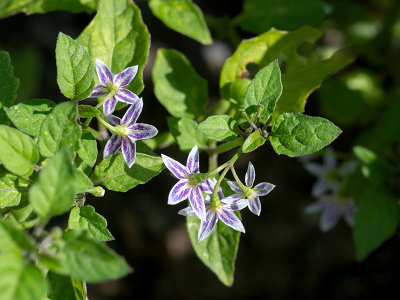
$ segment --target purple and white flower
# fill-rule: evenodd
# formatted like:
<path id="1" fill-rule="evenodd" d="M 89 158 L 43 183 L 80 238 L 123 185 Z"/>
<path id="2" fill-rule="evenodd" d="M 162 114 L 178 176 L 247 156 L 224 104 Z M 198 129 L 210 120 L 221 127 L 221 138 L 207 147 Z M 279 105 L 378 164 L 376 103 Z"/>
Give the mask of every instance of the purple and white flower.
<path id="1" fill-rule="evenodd" d="M 254 183 L 255 179 L 255 171 L 254 167 L 251 162 L 249 162 L 247 171 L 245 176 L 245 180 L 246 186 L 242 188 L 237 182 L 233 181 L 229 181 L 227 182 L 230 187 L 235 193 L 225 199 L 225 203 L 235 203 L 239 200 L 243 201 L 246 203 L 245 207 L 248 206 L 250 211 L 259 216 L 261 212 L 261 203 L 259 197 L 264 196 L 271 192 L 276 186 L 270 183 L 264 182 L 257 184 L 254 188 L 252 187 Z"/>
<path id="2" fill-rule="evenodd" d="M 206 219 L 201 221 L 201 222 L 198 234 L 198 240 L 201 241 L 208 237 L 217 223 L 218 219 L 227 225 L 235 230 L 245 233 L 245 230 L 243 224 L 233 211 L 242 209 L 247 205 L 241 201 L 231 201 L 231 203 L 226 203 L 221 188 L 218 188 L 217 195 L 219 200 L 216 203 L 212 204 L 210 200 L 212 195 L 207 195 L 205 200 L 205 204 L 207 209 Z M 195 214 L 194 210 L 190 206 L 186 208 L 179 211 L 178 214 L 185 216 L 194 216 Z M 211 188 L 213 189 L 216 183 L 216 180 L 210 180 L 209 183 L 211 183 Z"/>
<path id="3" fill-rule="evenodd" d="M 314 162 L 310 162 L 307 158 L 303 158 L 304 164 L 304 168 L 311 174 L 318 178 L 317 179 L 316 183 L 313 185 L 311 193 L 313 197 L 318 198 L 329 193 L 337 193 L 341 186 L 341 179 L 346 175 L 353 172 L 357 166 L 357 162 L 353 161 L 346 161 L 339 165 L 338 164 L 337 157 L 332 149 L 328 148 L 325 153 L 323 157 L 323 163 L 319 164 Z"/>
<path id="4" fill-rule="evenodd" d="M 352 199 L 348 198 L 339 198 L 335 196 L 331 195 L 326 195 L 314 203 L 305 208 L 305 213 L 316 213 L 321 212 L 319 223 L 321 231 L 325 232 L 329 230 L 335 226 L 338 222 L 342 216 L 346 222 L 352 228 L 354 224 L 354 219 L 356 207 Z"/>
<path id="5" fill-rule="evenodd" d="M 103 104 L 103 111 L 105 116 L 111 115 L 115 108 L 118 101 L 120 101 L 129 104 L 133 104 L 139 99 L 137 95 L 132 92 L 128 90 L 123 88 L 129 84 L 133 79 L 137 73 L 138 69 L 138 65 L 127 68 L 120 73 L 116 75 L 113 74 L 103 61 L 96 59 L 96 69 L 100 83 L 100 84 L 95 86 L 92 92 L 89 96 L 90 98 L 103 97 L 109 97 Z"/>
<path id="6" fill-rule="evenodd" d="M 136 122 L 143 108 L 143 102 L 141 98 L 129 107 L 121 121 L 121 119 L 113 115 L 108 116 L 108 123 L 114 126 L 114 130 L 104 149 L 104 158 L 116 153 L 121 147 L 123 156 L 129 168 L 134 164 L 136 156 L 136 146 L 135 142 L 138 140 L 148 139 L 157 135 L 158 131 L 154 126 Z"/>
<path id="7" fill-rule="evenodd" d="M 199 173 L 199 154 L 198 147 L 194 146 L 191 150 L 187 159 L 186 167 L 177 161 L 165 155 L 161 155 L 164 163 L 167 167 L 179 181 L 174 185 L 169 194 L 168 200 L 168 204 L 173 205 L 177 204 L 187 199 L 188 199 L 193 210 L 198 217 L 202 220 L 206 220 L 206 210 L 202 192 L 212 193 L 208 180 L 198 183 L 193 175 Z"/>

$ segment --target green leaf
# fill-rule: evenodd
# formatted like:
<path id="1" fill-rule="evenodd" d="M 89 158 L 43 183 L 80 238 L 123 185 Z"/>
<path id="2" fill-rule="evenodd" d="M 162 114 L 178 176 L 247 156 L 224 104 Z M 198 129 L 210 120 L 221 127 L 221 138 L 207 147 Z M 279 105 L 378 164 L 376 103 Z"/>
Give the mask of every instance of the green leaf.
<path id="1" fill-rule="evenodd" d="M 69 275 L 76 279 L 92 283 L 115 279 L 117 279 L 126 275 L 132 271 L 126 261 L 103 243 L 89 238 L 85 232 L 75 231 L 69 230 L 63 234 L 64 247 L 62 247 L 57 255 L 60 260 L 60 264 L 56 265 L 56 264 L 49 266 L 52 271 L 64 275 Z"/>
<path id="2" fill-rule="evenodd" d="M 169 117 L 167 121 L 168 121 L 168 126 L 172 134 L 177 142 L 181 151 L 189 151 L 196 145 L 201 149 L 207 149 L 207 138 L 201 133 L 197 129 L 198 123 L 191 119 L 185 118 L 181 118 Z"/>
<path id="3" fill-rule="evenodd" d="M 74 170 L 75 182 L 75 192 L 78 193 L 83 193 L 90 189 L 94 187 L 92 182 L 88 176 L 82 170 L 76 169 Z"/>
<path id="4" fill-rule="evenodd" d="M 281 73 L 277 61 L 274 61 L 258 72 L 248 87 L 244 96 L 243 103 L 243 107 L 252 120 L 257 115 L 258 107 L 261 104 L 263 108 L 261 111 L 260 117 L 263 119 L 268 119 L 273 114 L 278 100 L 282 93 Z"/>
<path id="5" fill-rule="evenodd" d="M 101 115 L 101 111 L 98 109 L 92 106 L 88 105 L 79 105 L 78 108 L 78 112 L 80 117 L 83 118 L 92 118 Z"/>
<path id="6" fill-rule="evenodd" d="M 8 173 L 4 168 L 0 167 L 0 208 L 11 207 L 19 205 L 21 198 L 22 194 L 27 192 L 27 187 L 28 189 L 29 182 L 15 175 Z"/>
<path id="7" fill-rule="evenodd" d="M 370 187 L 364 193 L 358 204 L 358 208 L 355 215 L 355 225 L 353 233 L 356 249 L 357 260 L 361 261 L 364 260 L 368 255 L 396 232 L 397 225 L 399 221 L 399 210 L 397 198 L 389 192 L 382 188 Z"/>
<path id="8" fill-rule="evenodd" d="M 95 84 L 94 80 L 95 70 L 94 64 L 92 59 L 84 47 L 67 35 L 60 32 L 57 39 L 56 52 L 57 76 L 57 83 L 63 95 L 68 98 L 74 100 L 82 100 L 87 98 L 91 93 Z"/>
<path id="9" fill-rule="evenodd" d="M 225 63 L 221 73 L 220 82 L 220 91 L 223 98 L 227 99 L 231 98 L 230 91 L 230 85 L 238 79 L 247 78 L 252 78 L 249 70 L 251 65 L 261 69 L 277 59 L 285 68 L 282 74 L 282 84 L 284 88 L 273 115 L 273 119 L 275 119 L 284 112 L 303 112 L 305 103 L 309 95 L 320 86 L 325 77 L 336 72 L 350 63 L 354 60 L 354 56 L 348 53 L 342 52 L 336 53 L 327 59 L 321 59 L 313 52 L 305 54 L 298 50 L 304 45 L 311 45 L 321 38 L 322 33 L 318 30 L 308 26 L 304 26 L 292 32 L 286 32 L 273 29 L 252 39 L 242 41 L 232 56 Z"/>
<path id="10" fill-rule="evenodd" d="M 155 16 L 161 20 L 165 25 L 174 30 L 207 45 L 212 43 L 211 37 L 202 13 L 199 7 L 190 0 L 150 0 L 149 3 L 150 8 Z"/>
<path id="11" fill-rule="evenodd" d="M 13 104 L 16 98 L 19 85 L 19 79 L 14 76 L 14 72 L 8 52 L 4 51 L 0 51 L 0 124 L 8 122 L 3 109 L 4 106 L 9 106 Z M 1 4 L 0 5 L 0 16 L 1 14 Z"/>
<path id="12" fill-rule="evenodd" d="M 266 140 L 262 135 L 261 129 L 258 129 L 258 130 L 254 132 L 250 135 L 247 137 L 242 146 L 242 149 L 243 153 L 247 153 L 252 151 L 256 149 L 264 144 Z"/>
<path id="13" fill-rule="evenodd" d="M 74 279 L 70 277 L 57 274 L 53 272 L 48 272 L 46 277 L 48 281 L 50 286 L 50 290 L 47 296 L 48 300 L 87 300 L 86 285 L 84 282 Z"/>
<path id="14" fill-rule="evenodd" d="M 91 167 L 95 165 L 97 159 L 98 151 L 97 144 L 96 140 L 91 132 L 87 130 L 83 130 L 82 136 L 81 139 L 81 147 L 77 152 L 77 153 L 81 159 Z"/>
<path id="15" fill-rule="evenodd" d="M 74 203 L 76 193 L 75 190 L 75 178 L 73 169 L 71 163 L 71 159 L 68 151 L 65 147 L 51 159 L 40 173 L 38 181 L 34 184 L 32 186 L 29 191 L 29 199 L 36 213 L 43 219 L 49 218 L 52 216 L 64 213 L 70 209 Z"/>
<path id="16" fill-rule="evenodd" d="M 37 137 L 39 136 L 41 126 L 45 118 L 51 111 L 54 108 L 55 104 L 53 101 L 45 99 L 35 99 L 22 103 L 20 103 L 9 108 L 5 107 L 4 108 L 8 118 L 9 118 L 16 128 L 30 135 Z"/>
<path id="17" fill-rule="evenodd" d="M 150 36 L 146 26 L 143 22 L 141 16 L 140 11 L 133 1 L 119 0 L 109 0 L 107 1 L 99 1 L 97 14 L 81 34 L 77 40 L 80 44 L 87 48 L 90 55 L 94 58 L 100 59 L 111 69 L 114 74 L 118 73 L 128 66 L 134 65 L 138 65 L 138 72 L 128 88 L 138 95 L 143 89 L 142 73 L 148 57 Z"/>
<path id="18" fill-rule="evenodd" d="M 237 133 L 239 130 L 237 123 L 234 119 L 227 115 L 214 115 L 209 117 L 198 125 L 197 130 L 204 134 L 207 138 L 219 141 L 230 141 L 236 138 L 238 134 Z"/>
<path id="19" fill-rule="evenodd" d="M 94 207 L 89 205 L 81 207 L 76 207 L 73 209 L 71 211 L 68 223 L 68 228 L 78 230 L 86 230 L 89 236 L 96 240 L 103 241 L 107 241 L 114 240 L 113 236 L 110 233 L 107 228 L 107 223 L 106 219 L 97 213 L 95 211 Z"/>
<path id="20" fill-rule="evenodd" d="M 238 249 L 240 233 L 227 226 L 220 221 L 218 221 L 208 238 L 200 242 L 199 242 L 197 238 L 200 225 L 200 220 L 196 217 L 187 217 L 186 220 L 187 229 L 191 242 L 196 254 L 205 265 L 214 272 L 222 283 L 228 286 L 232 286 L 234 274 L 234 266 Z"/>
<path id="21" fill-rule="evenodd" d="M 44 13 L 57 10 L 64 10 L 76 13 L 79 12 L 92 11 L 96 10 L 97 0 L 2 0 L 0 3 L 0 19 L 18 13 L 24 13 L 28 14 L 35 13 Z"/>
<path id="22" fill-rule="evenodd" d="M 29 136 L 15 129 L 4 125 L 0 125 L 0 160 L 7 170 L 23 177 L 27 177 L 33 173 L 35 163 L 38 161 L 39 155 L 37 145 Z"/>
<path id="23" fill-rule="evenodd" d="M 293 157 L 309 154 L 319 150 L 328 145 L 339 136 L 342 131 L 330 121 L 319 117 L 312 117 L 300 114 L 301 113 L 284 113 L 278 117 L 276 121 L 273 125 L 269 139 L 276 153 L 283 154 Z"/>
<path id="24" fill-rule="evenodd" d="M 139 184 L 144 184 L 152 178 L 160 173 L 164 168 L 163 160 L 159 157 L 150 156 L 142 153 L 137 153 L 134 165 L 130 168 L 127 167 L 122 154 L 118 154 L 110 156 L 97 165 L 91 177 L 94 185 L 104 185 L 107 189 L 120 192 L 125 192 L 133 188 Z"/>
<path id="25" fill-rule="evenodd" d="M 64 102 L 57 105 L 49 115 L 43 121 L 39 137 L 39 147 L 41 155 L 45 157 L 51 157 L 60 149 L 65 146 L 69 147 L 72 152 L 73 152 L 79 149 L 79 140 L 82 134 L 82 128 L 76 123 L 77 107 L 76 103 L 70 102 Z"/>
<path id="26" fill-rule="evenodd" d="M 297 0 L 287 0 L 283 1 L 277 0 L 244 0 L 243 11 L 240 17 L 240 25 L 243 30 L 258 34 L 259 34 L 271 28 L 276 28 L 282 30 L 293 30 L 303 25 L 318 25 L 325 16 L 330 7 L 323 2 L 318 0 L 303 0 L 300 2 Z"/>
<path id="27" fill-rule="evenodd" d="M 16 236 L 17 229 L 11 229 L 11 231 L 9 226 L 2 222 L 0 222 L 0 263 L 0 299 L 5 300 L 31 300 L 44 299 L 46 292 L 46 285 L 44 277 L 38 268 L 23 261 L 23 258 L 21 246 L 21 241 L 16 241 L 15 238 L 19 239 L 21 235 L 20 231 Z"/>
<path id="28" fill-rule="evenodd" d="M 184 55 L 177 51 L 170 49 L 158 49 L 156 58 L 152 72 L 152 78 L 154 85 L 154 93 L 159 101 L 168 111 L 172 116 L 192 118 L 200 116 L 204 113 L 204 108 L 207 103 L 208 98 L 207 83 L 202 77 L 198 75 Z"/>

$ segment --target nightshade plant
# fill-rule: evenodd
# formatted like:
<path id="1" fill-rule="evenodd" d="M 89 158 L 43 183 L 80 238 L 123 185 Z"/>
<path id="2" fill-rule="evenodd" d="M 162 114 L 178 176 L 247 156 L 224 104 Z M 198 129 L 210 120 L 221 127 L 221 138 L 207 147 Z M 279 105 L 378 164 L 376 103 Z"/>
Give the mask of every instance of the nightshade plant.
<path id="1" fill-rule="evenodd" d="M 94 18 L 76 39 L 59 32 L 56 47 L 57 82 L 61 93 L 68 99 L 60 103 L 45 99 L 35 99 L 14 104 L 20 82 L 14 75 L 9 53 L 0 51 L 0 262 L 0 273 L 7 281 L 0 279 L 0 299 L 60 299 L 67 289 L 74 299 L 86 299 L 86 284 L 120 278 L 131 272 L 131 267 L 104 242 L 114 240 L 106 221 L 88 202 L 90 194 L 101 198 L 107 190 L 125 192 L 149 181 L 167 167 L 179 180 L 165 197 L 165 204 L 177 204 L 187 199 L 190 205 L 178 212 L 186 217 L 188 233 L 194 250 L 202 262 L 215 273 L 225 285 L 233 285 L 234 267 L 240 237 L 247 215 L 241 216 L 240 211 L 246 207 L 257 216 L 262 212 L 260 198 L 280 187 L 266 181 L 255 185 L 255 169 L 248 159 L 247 153 L 258 150 L 261 154 L 268 141 L 278 155 L 297 157 L 317 152 L 333 142 L 342 133 L 341 129 L 325 118 L 303 114 L 308 96 L 329 76 L 355 60 L 351 54 L 343 51 L 324 59 L 314 52 L 307 56 L 300 55 L 298 49 L 303 43 L 314 44 L 323 34 L 311 26 L 303 26 L 291 31 L 261 29 L 250 22 L 251 9 L 246 5 L 240 27 L 260 34 L 251 39 L 241 41 L 231 57 L 226 60 L 220 75 L 220 99 L 213 105 L 208 105 L 207 81 L 198 74 L 184 55 L 173 49 L 158 49 L 152 72 L 155 96 L 169 113 L 168 130 L 159 134 L 154 126 L 136 122 L 146 102 L 137 96 L 143 91 L 142 73 L 148 58 L 150 35 L 134 2 L 125 0 L 73 1 L 45 5 L 39 0 L 29 4 L 8 2 L 0 7 L 0 16 L 4 17 L 18 12 L 44 12 L 57 9 L 72 11 L 96 11 Z M 397 205 L 393 196 L 378 187 L 363 198 L 355 220 L 355 238 L 358 258 L 362 259 L 392 234 L 398 220 Z M 169 27 L 204 44 L 213 42 L 200 8 L 188 0 L 166 1 L 150 0 L 149 5 L 153 13 Z M 319 196 L 329 197 L 312 207 L 333 217 L 323 217 L 323 230 L 330 229 L 343 212 L 349 222 L 354 211 L 332 209 L 333 199 L 346 198 L 351 184 L 344 180 L 340 190 L 334 195 L 324 190 Z M 361 167 L 354 171 L 368 179 L 374 174 L 388 176 L 394 171 L 374 153 L 366 148 L 359 146 L 353 149 Z M 365 237 L 369 230 L 367 219 L 371 211 L 379 217 L 391 215 L 387 230 L 368 243 Z M 164 154 L 164 148 L 176 143 L 181 151 L 189 153 L 186 166 Z M 234 168 L 238 158 L 249 164 L 243 185 Z M 69 213 L 68 227 L 49 227 L 52 218 Z M 374 211 L 373 196 L 384 194 L 385 210 L 382 214 Z M 199 170 L 200 151 L 208 158 L 208 170 Z M 219 155 L 225 153 L 231 155 L 227 161 L 219 163 Z M 122 108 L 126 110 L 121 119 L 116 116 Z M 92 106 L 87 98 L 99 98 Z"/>

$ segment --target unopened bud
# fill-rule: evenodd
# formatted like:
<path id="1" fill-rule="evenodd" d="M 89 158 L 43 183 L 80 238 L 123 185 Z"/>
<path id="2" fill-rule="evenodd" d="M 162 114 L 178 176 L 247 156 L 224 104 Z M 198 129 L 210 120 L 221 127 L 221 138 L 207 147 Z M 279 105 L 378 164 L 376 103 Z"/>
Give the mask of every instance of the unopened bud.
<path id="1" fill-rule="evenodd" d="M 103 197 L 105 193 L 105 191 L 102 187 L 98 186 L 95 187 L 91 189 L 86 191 L 86 192 L 91 194 L 96 197 Z"/>

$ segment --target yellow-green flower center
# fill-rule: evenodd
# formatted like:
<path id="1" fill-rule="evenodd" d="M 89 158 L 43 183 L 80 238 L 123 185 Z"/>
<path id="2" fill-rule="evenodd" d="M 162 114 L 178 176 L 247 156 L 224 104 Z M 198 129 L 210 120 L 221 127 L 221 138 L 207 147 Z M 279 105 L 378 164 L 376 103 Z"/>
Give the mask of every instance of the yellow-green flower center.
<path id="1" fill-rule="evenodd" d="M 119 87 L 117 85 L 113 84 L 110 81 L 108 84 L 108 89 L 109 93 L 112 93 L 114 95 L 118 93 L 119 91 Z"/>
<path id="2" fill-rule="evenodd" d="M 126 126 L 124 125 L 117 125 L 116 127 L 115 125 L 113 132 L 114 130 L 114 133 L 122 137 L 125 137 L 128 132 L 128 130 Z"/>

